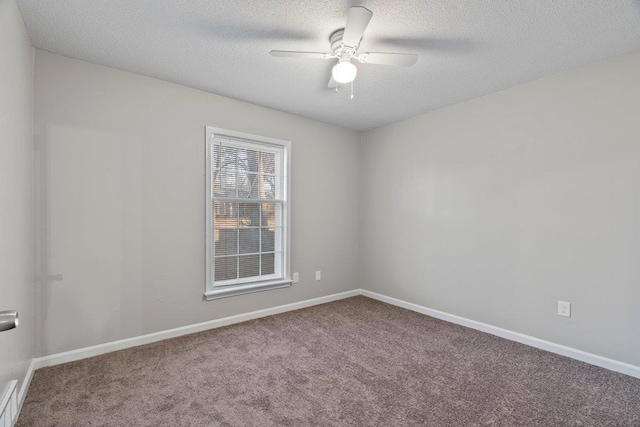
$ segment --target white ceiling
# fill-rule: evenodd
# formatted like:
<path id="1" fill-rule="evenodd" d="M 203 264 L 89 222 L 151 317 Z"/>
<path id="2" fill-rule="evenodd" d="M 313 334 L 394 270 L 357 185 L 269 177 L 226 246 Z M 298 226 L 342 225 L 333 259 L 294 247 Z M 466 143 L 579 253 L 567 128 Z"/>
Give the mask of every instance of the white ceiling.
<path id="1" fill-rule="evenodd" d="M 357 130 L 366 130 L 542 77 L 573 67 L 640 48 L 640 0 L 397 0 L 344 1 L 242 0 L 17 0 L 34 46 L 56 53 L 168 81 Z M 347 87 L 338 94 L 326 87 L 333 62 L 314 59 L 275 58 L 269 55 L 269 50 L 329 51 L 328 37 L 334 30 L 344 27 L 348 7 L 361 4 L 373 11 L 373 18 L 361 43 L 361 51 L 418 53 L 420 57 L 417 64 L 410 68 L 360 64 L 355 86 L 355 98 L 350 101 Z"/>

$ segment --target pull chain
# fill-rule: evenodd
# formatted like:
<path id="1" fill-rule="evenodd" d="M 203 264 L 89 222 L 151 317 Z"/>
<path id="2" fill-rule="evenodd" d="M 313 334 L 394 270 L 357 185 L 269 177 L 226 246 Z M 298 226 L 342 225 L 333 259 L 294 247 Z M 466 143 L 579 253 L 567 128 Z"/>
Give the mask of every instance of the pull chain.
<path id="1" fill-rule="evenodd" d="M 350 98 L 352 99 L 354 98 L 353 89 L 353 81 L 351 81 L 351 94 Z"/>

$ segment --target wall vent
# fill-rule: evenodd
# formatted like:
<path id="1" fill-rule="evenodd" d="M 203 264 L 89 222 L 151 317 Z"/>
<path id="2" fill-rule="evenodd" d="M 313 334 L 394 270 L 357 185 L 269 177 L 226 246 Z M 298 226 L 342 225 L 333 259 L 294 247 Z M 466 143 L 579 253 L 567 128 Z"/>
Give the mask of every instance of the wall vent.
<path id="1" fill-rule="evenodd" d="M 17 381 L 15 380 L 10 382 L 8 387 L 4 394 L 0 403 L 0 427 L 14 427 L 18 415 L 17 398 Z"/>

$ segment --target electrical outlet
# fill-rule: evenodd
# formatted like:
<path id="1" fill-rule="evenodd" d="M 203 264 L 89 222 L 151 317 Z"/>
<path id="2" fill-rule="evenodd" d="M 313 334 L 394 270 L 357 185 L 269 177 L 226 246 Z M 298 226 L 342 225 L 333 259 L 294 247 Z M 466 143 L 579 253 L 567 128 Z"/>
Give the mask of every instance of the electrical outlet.
<path id="1" fill-rule="evenodd" d="M 298 272 L 294 272 L 293 275 L 293 283 L 298 283 L 299 281 L 299 274 Z"/>
<path id="2" fill-rule="evenodd" d="M 321 271 L 316 271 L 315 274 L 315 279 L 316 281 L 320 281 L 321 279 Z"/>
<path id="3" fill-rule="evenodd" d="M 571 317 L 571 304 L 570 302 L 562 301 L 558 301 L 558 315 L 561 316 L 567 317 Z"/>

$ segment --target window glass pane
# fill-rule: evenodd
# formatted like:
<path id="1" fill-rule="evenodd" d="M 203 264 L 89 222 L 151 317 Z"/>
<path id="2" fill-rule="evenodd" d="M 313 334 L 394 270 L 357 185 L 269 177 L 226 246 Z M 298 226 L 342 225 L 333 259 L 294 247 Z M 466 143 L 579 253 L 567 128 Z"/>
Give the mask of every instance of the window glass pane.
<path id="1" fill-rule="evenodd" d="M 217 230 L 227 229 L 231 228 L 233 229 L 237 228 L 238 220 L 238 216 L 237 212 L 238 208 L 236 203 L 218 202 L 214 202 L 213 209 L 214 221 L 214 225 Z"/>
<path id="2" fill-rule="evenodd" d="M 250 255 L 246 256 L 239 256 L 239 277 L 242 278 L 257 276 L 259 275 L 260 266 L 259 268 L 260 256 L 258 255 Z"/>
<path id="3" fill-rule="evenodd" d="M 252 173 L 243 171 L 239 171 L 238 178 L 238 197 L 240 198 L 257 199 L 259 195 L 259 175 Z"/>
<path id="4" fill-rule="evenodd" d="M 215 266 L 215 280 L 217 281 L 235 279 L 237 278 L 237 265 L 238 257 L 226 257 L 224 258 L 215 258 L 214 262 Z"/>
<path id="5" fill-rule="evenodd" d="M 247 149 L 238 149 L 238 171 L 251 172 L 255 173 L 259 172 L 260 166 L 260 152 Z"/>
<path id="6" fill-rule="evenodd" d="M 237 229 L 233 228 L 222 228 L 220 229 L 216 229 L 214 235 L 214 240 L 215 244 L 214 249 L 214 255 L 217 256 L 228 255 L 232 255 L 237 253 Z"/>
<path id="7" fill-rule="evenodd" d="M 260 207 L 259 203 L 238 203 L 237 205 L 239 216 L 239 221 L 240 227 L 260 227 Z"/>
<path id="8" fill-rule="evenodd" d="M 211 162 L 213 170 L 219 170 L 231 167 L 235 168 L 235 166 L 237 159 L 237 149 L 233 147 L 223 146 L 218 144 L 214 144 Z"/>
<path id="9" fill-rule="evenodd" d="M 274 242 L 275 234 L 274 229 L 262 228 L 261 231 L 262 235 L 261 242 L 261 252 L 271 252 L 275 250 Z"/>
<path id="10" fill-rule="evenodd" d="M 275 273 L 275 254 L 262 254 L 261 257 L 261 274 L 264 275 L 270 275 Z"/>
<path id="11" fill-rule="evenodd" d="M 213 170 L 212 183 L 213 196 L 224 197 L 236 197 L 236 175 L 237 149 L 216 144 L 213 148 L 213 153 L 211 161 Z"/>
<path id="12" fill-rule="evenodd" d="M 263 152 L 261 154 L 261 168 L 260 172 L 267 174 L 275 174 L 275 153 Z"/>
<path id="13" fill-rule="evenodd" d="M 246 228 L 244 229 L 240 229 L 240 253 L 255 253 L 259 252 L 260 228 Z"/>
<path id="14" fill-rule="evenodd" d="M 260 191 L 260 199 L 269 199 L 271 200 L 276 198 L 276 177 L 268 175 L 260 175 L 260 182 L 261 186 Z"/>
<path id="15" fill-rule="evenodd" d="M 233 165 L 213 172 L 213 197 L 236 197 L 236 176 L 235 165 Z"/>
<path id="16" fill-rule="evenodd" d="M 261 211 L 262 216 L 261 221 L 261 226 L 268 227 L 272 228 L 276 226 L 276 213 L 280 211 L 277 208 L 278 204 L 274 203 L 261 203 Z"/>

